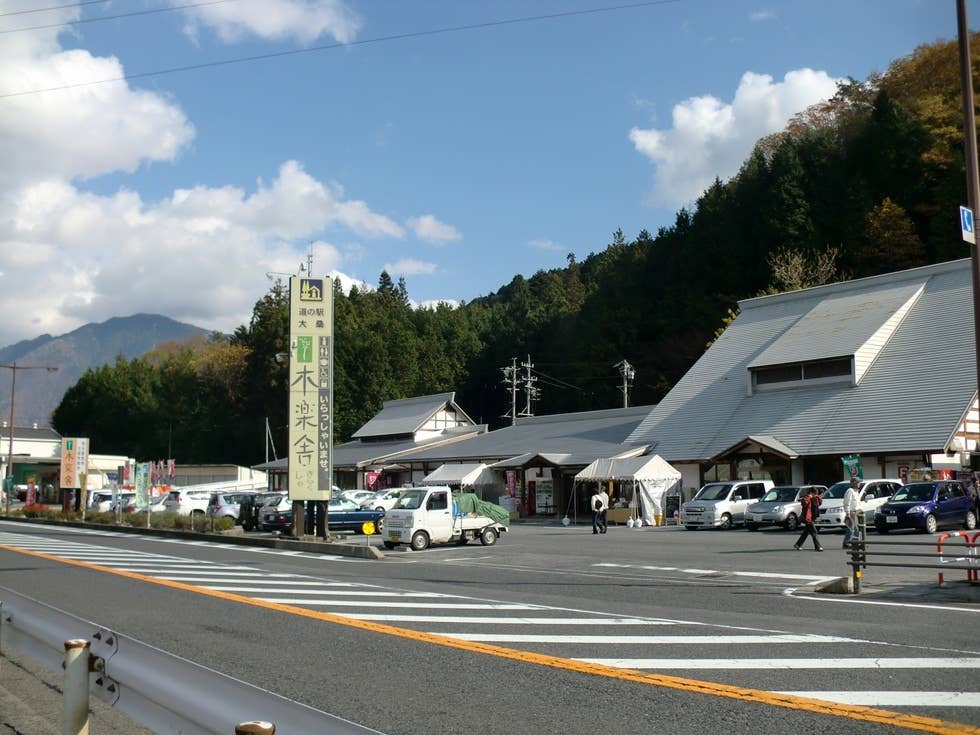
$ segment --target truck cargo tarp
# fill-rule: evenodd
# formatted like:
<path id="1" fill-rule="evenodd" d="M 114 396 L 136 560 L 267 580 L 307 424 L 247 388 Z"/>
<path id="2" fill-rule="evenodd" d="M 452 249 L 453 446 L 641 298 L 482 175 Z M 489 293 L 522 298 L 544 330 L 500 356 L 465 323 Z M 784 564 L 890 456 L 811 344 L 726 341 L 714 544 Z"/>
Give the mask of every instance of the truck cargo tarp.
<path id="1" fill-rule="evenodd" d="M 663 497 L 669 491 L 678 489 L 681 482 L 681 473 L 658 455 L 629 458 L 599 458 L 577 474 L 574 480 L 599 482 L 609 480 L 632 484 L 632 495 L 630 501 L 630 509 L 639 510 L 639 515 L 647 525 L 653 525 L 657 516 L 663 517 Z"/>
<path id="2" fill-rule="evenodd" d="M 471 513 L 488 517 L 504 526 L 509 526 L 510 516 L 507 510 L 497 504 L 487 501 L 481 500 L 476 494 L 470 493 L 462 493 L 452 496 L 457 505 L 458 512 L 465 515 Z"/>

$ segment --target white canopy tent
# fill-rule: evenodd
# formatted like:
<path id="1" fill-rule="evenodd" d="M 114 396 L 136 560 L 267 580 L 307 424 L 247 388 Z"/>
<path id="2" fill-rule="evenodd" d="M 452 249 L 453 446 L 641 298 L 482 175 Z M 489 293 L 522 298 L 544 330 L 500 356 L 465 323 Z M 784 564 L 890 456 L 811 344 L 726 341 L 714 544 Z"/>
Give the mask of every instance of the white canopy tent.
<path id="1" fill-rule="evenodd" d="M 633 491 L 629 507 L 639 510 L 641 518 L 646 525 L 655 525 L 657 516 L 663 517 L 663 498 L 668 491 L 680 485 L 682 476 L 680 472 L 658 455 L 625 458 L 598 458 L 575 476 L 575 481 L 608 481 L 631 482 Z"/>
<path id="2" fill-rule="evenodd" d="M 424 485 L 440 485 L 459 486 L 463 491 L 474 488 L 492 486 L 494 482 L 493 472 L 488 465 L 480 463 L 469 463 L 467 464 L 444 464 L 425 477 L 420 483 Z"/>

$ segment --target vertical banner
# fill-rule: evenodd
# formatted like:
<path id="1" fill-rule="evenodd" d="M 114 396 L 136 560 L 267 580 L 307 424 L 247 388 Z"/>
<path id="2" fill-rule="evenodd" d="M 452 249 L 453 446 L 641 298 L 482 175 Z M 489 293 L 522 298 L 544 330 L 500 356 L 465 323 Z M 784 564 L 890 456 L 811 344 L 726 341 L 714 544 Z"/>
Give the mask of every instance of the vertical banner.
<path id="1" fill-rule="evenodd" d="M 288 405 L 289 431 L 288 495 L 291 500 L 329 500 L 332 483 L 333 319 L 333 286 L 331 278 L 290 277 L 290 348 Z"/>
<path id="2" fill-rule="evenodd" d="M 149 490 L 151 479 L 151 463 L 139 463 L 136 465 L 135 482 L 136 502 L 137 506 L 147 507 L 149 503 Z"/>
<path id="3" fill-rule="evenodd" d="M 81 487 L 81 478 L 87 474 L 88 448 L 88 438 L 62 438 L 61 445 L 61 462 L 60 471 L 61 477 L 60 484 L 61 488 L 72 488 L 77 489 Z"/>
<path id="4" fill-rule="evenodd" d="M 845 475 L 847 479 L 852 479 L 854 478 L 863 479 L 863 472 L 859 455 L 848 455 L 841 458 L 845 471 Z"/>

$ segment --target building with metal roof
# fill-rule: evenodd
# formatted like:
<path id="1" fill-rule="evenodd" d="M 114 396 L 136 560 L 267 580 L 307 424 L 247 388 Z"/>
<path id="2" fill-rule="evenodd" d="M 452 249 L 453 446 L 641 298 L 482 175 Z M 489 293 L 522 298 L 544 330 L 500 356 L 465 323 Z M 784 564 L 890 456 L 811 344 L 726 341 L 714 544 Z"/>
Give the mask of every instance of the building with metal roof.
<path id="1" fill-rule="evenodd" d="M 631 444 L 647 444 L 683 473 L 686 490 L 715 479 L 770 478 L 779 483 L 829 483 L 844 478 L 843 456 L 858 456 L 864 477 L 899 477 L 941 466 L 952 472 L 968 470 L 977 447 L 977 382 L 970 259 L 965 259 L 797 291 L 740 301 L 738 317 L 626 439 Z"/>

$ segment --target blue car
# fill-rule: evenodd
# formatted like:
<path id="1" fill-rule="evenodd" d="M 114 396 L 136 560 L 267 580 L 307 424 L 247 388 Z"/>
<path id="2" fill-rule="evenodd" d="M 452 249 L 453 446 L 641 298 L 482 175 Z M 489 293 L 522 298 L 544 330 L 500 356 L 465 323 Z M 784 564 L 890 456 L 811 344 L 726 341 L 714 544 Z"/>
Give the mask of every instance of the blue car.
<path id="1" fill-rule="evenodd" d="M 978 524 L 973 499 L 959 481 L 941 481 L 914 482 L 899 488 L 883 506 L 875 513 L 874 524 L 877 531 L 883 534 L 896 529 L 913 529 L 933 533 L 940 527 L 963 527 L 971 531 Z"/>
<path id="2" fill-rule="evenodd" d="M 328 527 L 330 531 L 346 531 L 363 532 L 364 523 L 369 522 L 374 524 L 374 533 L 380 533 L 383 528 L 385 511 L 369 510 L 363 510 L 354 502 L 343 498 L 335 497 L 329 500 L 327 506 Z M 261 520 L 261 528 L 266 531 L 281 530 L 288 530 L 292 528 L 293 516 L 291 508 L 278 510 L 273 508 L 264 511 Z"/>

